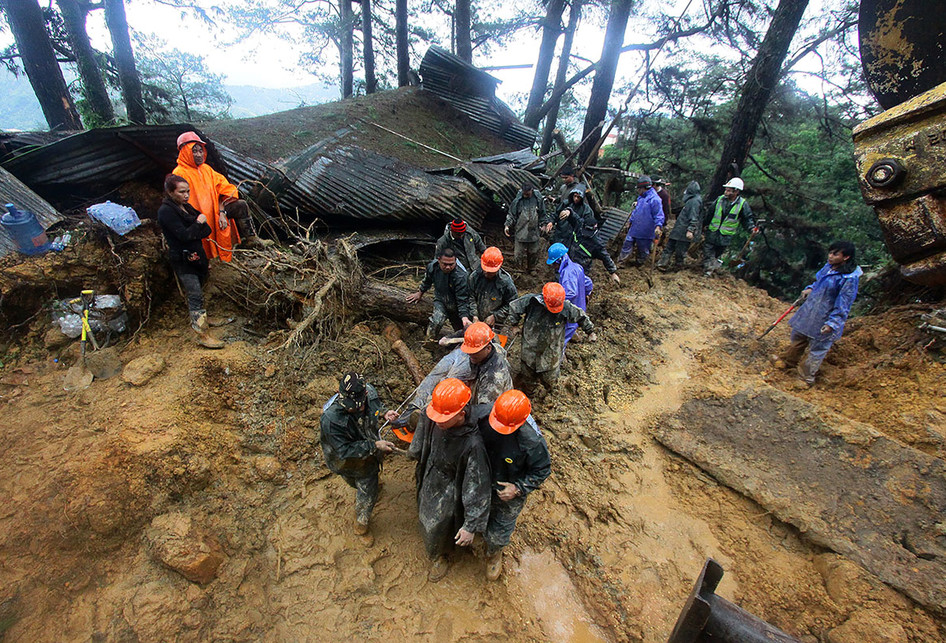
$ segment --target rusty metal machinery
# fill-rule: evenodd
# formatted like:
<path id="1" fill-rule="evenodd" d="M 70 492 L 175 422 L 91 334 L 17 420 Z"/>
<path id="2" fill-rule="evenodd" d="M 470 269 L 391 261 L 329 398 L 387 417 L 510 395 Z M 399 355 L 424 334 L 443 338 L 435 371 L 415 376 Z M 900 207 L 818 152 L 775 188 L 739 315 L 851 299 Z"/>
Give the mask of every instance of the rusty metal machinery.
<path id="1" fill-rule="evenodd" d="M 887 110 L 854 129 L 855 154 L 860 185 L 865 201 L 875 209 L 883 230 L 887 246 L 906 279 L 924 285 L 946 285 L 946 49 L 946 10 L 929 0 L 862 0 L 859 19 L 861 57 L 866 79 L 877 100 Z"/>
<path id="2" fill-rule="evenodd" d="M 723 576 L 723 569 L 719 563 L 709 557 L 706 562 L 682 611 L 669 638 L 667 643 L 799 643 L 797 639 L 785 633 L 723 598 L 716 595 L 715 590 Z"/>

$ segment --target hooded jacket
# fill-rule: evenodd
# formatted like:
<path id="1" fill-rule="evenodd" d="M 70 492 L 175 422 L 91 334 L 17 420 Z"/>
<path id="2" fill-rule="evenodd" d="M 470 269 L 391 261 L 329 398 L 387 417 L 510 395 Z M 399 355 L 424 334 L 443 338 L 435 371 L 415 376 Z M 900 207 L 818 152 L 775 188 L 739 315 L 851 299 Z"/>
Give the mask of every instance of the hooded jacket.
<path id="1" fill-rule="evenodd" d="M 592 209 L 584 199 L 585 195 L 583 186 L 576 184 L 568 194 L 567 205 L 563 205 L 562 209 L 568 210 L 569 214 L 564 220 L 559 217 L 561 210 L 549 214 L 554 225 L 551 234 L 551 243 L 561 243 L 569 248 L 573 245 L 576 232 L 581 230 L 587 224 L 593 225 L 596 223 Z M 573 203 L 572 195 L 578 194 L 583 198 L 580 204 Z"/>
<path id="2" fill-rule="evenodd" d="M 539 230 L 540 223 L 546 220 L 546 214 L 544 201 L 535 189 L 530 198 L 524 198 L 521 188 L 510 205 L 504 225 L 514 232 L 515 240 L 521 242 L 535 242 L 540 239 Z"/>
<path id="3" fill-rule="evenodd" d="M 489 463 L 480 433 L 475 423 L 469 420 L 462 425 L 448 430 L 439 429 L 425 414 L 418 425 L 409 450 L 411 457 L 417 459 L 415 474 L 419 522 L 428 556 L 437 557 L 452 548 L 455 534 L 461 528 L 473 533 L 483 533 L 487 526 L 491 495 Z"/>
<path id="4" fill-rule="evenodd" d="M 494 350 L 488 358 L 479 364 L 473 364 L 468 354 L 458 347 L 443 357 L 419 385 L 409 406 L 413 409 L 423 409 L 430 403 L 434 387 L 445 378 L 457 378 L 471 387 L 471 403 L 475 409 L 484 406 L 487 414 L 498 396 L 513 387 L 511 372 L 504 349 L 495 340 L 492 344 Z"/>
<path id="5" fill-rule="evenodd" d="M 654 239 L 656 226 L 663 226 L 665 220 L 660 197 L 652 187 L 638 197 L 632 216 L 628 237 L 638 239 Z"/>
<path id="6" fill-rule="evenodd" d="M 693 241 L 698 237 L 702 226 L 702 204 L 701 187 L 697 181 L 690 181 L 683 195 L 684 205 L 668 237 L 672 240 L 688 242 L 686 235 L 688 231 L 693 233 Z"/>
<path id="7" fill-rule="evenodd" d="M 183 178 L 188 182 L 190 189 L 189 203 L 197 210 L 206 216 L 212 233 L 202 241 L 208 258 L 218 257 L 223 261 L 229 262 L 232 257 L 232 249 L 240 240 L 236 226 L 232 223 L 225 229 L 219 228 L 220 197 L 225 196 L 239 199 L 238 189 L 221 174 L 212 169 L 206 162 L 198 166 L 194 160 L 192 149 L 197 143 L 191 142 L 181 147 L 175 168 L 172 173 Z"/>
<path id="8" fill-rule="evenodd" d="M 585 333 L 591 334 L 594 330 L 594 326 L 587 314 L 569 301 L 565 301 L 563 310 L 554 314 L 547 309 L 542 294 L 528 294 L 512 302 L 506 321 L 506 325 L 515 326 L 524 317 L 522 332 L 521 359 L 523 363 L 537 373 L 551 371 L 560 368 L 565 344 L 565 328 L 567 323 L 577 323 Z"/>
<path id="9" fill-rule="evenodd" d="M 793 330 L 812 339 L 829 339 L 834 342 L 841 337 L 849 312 L 858 292 L 859 278 L 863 273 L 861 267 L 845 263 L 837 269 L 826 263 L 816 274 L 814 282 L 808 286 L 812 291 L 789 322 Z M 821 333 L 821 328 L 825 325 L 830 326 L 834 331 L 826 336 Z"/>
<path id="10" fill-rule="evenodd" d="M 570 302 L 583 310 L 587 308 L 587 297 L 593 290 L 593 281 L 586 275 L 582 266 L 573 260 L 566 254 L 561 260 L 558 270 L 559 282 L 564 288 L 566 293 L 566 301 Z"/>

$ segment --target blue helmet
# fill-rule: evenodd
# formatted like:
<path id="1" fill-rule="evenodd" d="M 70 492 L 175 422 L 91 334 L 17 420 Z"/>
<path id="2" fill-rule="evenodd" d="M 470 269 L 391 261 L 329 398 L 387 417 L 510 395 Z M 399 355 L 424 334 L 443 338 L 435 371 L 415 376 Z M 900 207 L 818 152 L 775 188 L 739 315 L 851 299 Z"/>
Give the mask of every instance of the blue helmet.
<path id="1" fill-rule="evenodd" d="M 555 243 L 550 246 L 548 250 L 548 255 L 547 264 L 552 264 L 562 259 L 567 254 L 568 250 L 564 244 L 560 243 Z"/>

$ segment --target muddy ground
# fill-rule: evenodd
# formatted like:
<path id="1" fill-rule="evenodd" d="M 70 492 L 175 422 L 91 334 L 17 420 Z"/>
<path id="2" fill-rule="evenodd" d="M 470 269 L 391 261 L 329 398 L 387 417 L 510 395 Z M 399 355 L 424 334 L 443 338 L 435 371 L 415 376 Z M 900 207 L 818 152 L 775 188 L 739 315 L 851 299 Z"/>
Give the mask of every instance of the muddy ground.
<path id="1" fill-rule="evenodd" d="M 635 268 L 622 269 L 620 287 L 598 276 L 588 311 L 599 328 L 599 342 L 572 344 L 559 394 L 535 407 L 551 449 L 554 473 L 542 490 L 531 495 L 507 556 L 507 572 L 498 583 L 485 582 L 481 546 L 459 556 L 445 580 L 431 585 L 416 522 L 412 464 L 393 456 L 385 465 L 381 498 L 372 526 L 373 545 L 352 535 L 353 492 L 323 466 L 317 436 L 320 405 L 333 392 L 339 372 L 354 369 L 369 373 L 385 401 L 394 406 L 414 388 L 405 368 L 380 336 L 385 320 L 369 318 L 308 348 L 278 350 L 288 331 L 268 334 L 221 295 L 233 272 L 216 267 L 209 308 L 238 318 L 221 332 L 228 348 L 210 353 L 193 345 L 183 301 L 173 294 L 153 309 L 147 326 L 117 349 L 123 362 L 160 356 L 164 369 L 140 387 L 114 376 L 76 394 L 61 390 L 74 348 L 51 354 L 40 341 L 46 321 L 35 319 L 32 334 L 5 361 L 0 380 L 3 466 L 0 470 L 0 628 L 10 641 L 331 641 L 416 639 L 434 641 L 665 641 L 706 557 L 716 558 L 727 571 L 719 593 L 806 642 L 939 641 L 946 638 L 946 624 L 848 560 L 809 543 L 799 532 L 653 441 L 650 431 L 688 400 L 732 394 L 762 381 L 831 411 L 865 423 L 908 445 L 943 458 L 946 409 L 941 394 L 946 368 L 940 355 L 924 352 L 915 330 L 917 309 L 905 308 L 854 321 L 824 367 L 822 382 L 811 390 L 797 388 L 793 376 L 772 370 L 766 357 L 788 339 L 782 327 L 760 342 L 753 339 L 785 305 L 730 277 L 707 281 L 691 271 L 657 276 L 651 290 Z M 187 519 L 200 536 L 200 554 L 218 564 L 207 583 L 192 582 L 157 561 L 163 525 Z M 422 329 L 407 325 L 404 337 L 426 368 L 439 356 L 421 346 Z M 542 281 L 519 278 L 521 292 Z"/>

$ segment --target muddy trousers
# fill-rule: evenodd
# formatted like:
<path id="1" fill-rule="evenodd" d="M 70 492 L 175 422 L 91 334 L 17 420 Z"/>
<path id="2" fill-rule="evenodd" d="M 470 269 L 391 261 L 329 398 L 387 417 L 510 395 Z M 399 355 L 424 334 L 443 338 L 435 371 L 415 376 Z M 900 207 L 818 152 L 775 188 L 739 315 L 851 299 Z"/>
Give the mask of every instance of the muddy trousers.
<path id="1" fill-rule="evenodd" d="M 457 309 L 453 308 L 448 308 L 442 301 L 435 299 L 433 302 L 433 311 L 428 323 L 427 334 L 427 338 L 434 338 L 439 335 L 444 324 L 449 320 L 454 330 L 459 330 L 463 327 L 462 320 Z"/>
<path id="2" fill-rule="evenodd" d="M 543 255 L 542 240 L 532 241 L 522 241 L 516 240 L 514 248 L 514 256 L 516 264 L 519 268 L 532 272 L 540 263 L 540 259 Z"/>
<path id="3" fill-rule="evenodd" d="M 790 344 L 783 356 L 783 360 L 788 367 L 797 367 L 799 375 L 809 384 L 813 384 L 817 373 L 826 355 L 833 344 L 834 340 L 829 335 L 827 339 L 813 339 L 793 330 L 790 337 Z M 803 363 L 798 364 L 807 347 L 809 356 Z"/>
<path id="4" fill-rule="evenodd" d="M 175 269 L 175 273 L 184 291 L 190 313 L 201 312 L 205 310 L 204 298 L 202 288 L 207 278 L 207 272 L 199 275 L 192 272 L 186 272 Z"/>
<path id="5" fill-rule="evenodd" d="M 356 514 L 356 519 L 360 524 L 367 525 L 377 501 L 379 493 L 379 478 L 378 473 L 366 476 L 359 476 L 339 474 L 349 486 L 353 487 L 356 491 L 356 502 L 355 506 Z"/>
<path id="6" fill-rule="evenodd" d="M 666 268 L 670 267 L 672 258 L 674 266 L 682 266 L 685 260 L 685 256 L 689 248 L 691 242 L 683 240 L 670 239 L 659 260 L 657 266 L 661 268 Z"/>
<path id="7" fill-rule="evenodd" d="M 722 265 L 718 258 L 726 251 L 728 245 L 721 245 L 712 243 L 707 240 L 704 244 L 703 249 L 703 270 L 708 273 L 714 272 Z"/>
<path id="8" fill-rule="evenodd" d="M 517 497 L 507 502 L 500 500 L 497 494 L 493 491 L 490 508 L 488 525 L 484 533 L 487 555 L 492 555 L 509 544 L 512 535 L 516 526 L 517 519 L 525 504 L 526 497 Z"/>
<path id="9" fill-rule="evenodd" d="M 654 239 L 632 238 L 629 234 L 624 241 L 620 255 L 619 261 L 623 261 L 630 257 L 635 247 L 637 251 L 636 262 L 645 263 L 650 254 Z"/>
<path id="10" fill-rule="evenodd" d="M 560 375 L 561 368 L 560 366 L 550 370 L 538 372 L 523 362 L 520 366 L 519 378 L 522 386 L 535 393 L 539 384 L 548 390 L 552 390 L 556 385 Z"/>

